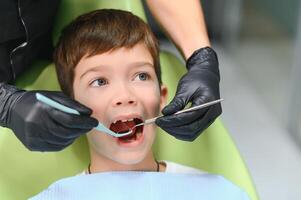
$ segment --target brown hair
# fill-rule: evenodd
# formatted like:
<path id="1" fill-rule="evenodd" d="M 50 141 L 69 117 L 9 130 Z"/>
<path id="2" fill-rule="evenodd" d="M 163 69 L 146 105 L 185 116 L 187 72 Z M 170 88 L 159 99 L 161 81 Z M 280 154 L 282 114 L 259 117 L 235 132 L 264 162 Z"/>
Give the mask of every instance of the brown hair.
<path id="1" fill-rule="evenodd" d="M 147 24 L 138 17 L 129 12 L 120 10 L 110 9 L 103 9 L 101 10 L 96 10 L 78 17 L 67 26 L 63 30 L 54 52 L 54 60 L 58 78 L 62 91 L 67 95 L 73 97 L 73 92 L 74 70 L 79 61 L 85 56 L 89 57 L 116 49 L 123 47 L 130 48 L 141 42 L 145 44 L 149 51 L 153 59 L 156 74 L 160 85 L 161 83 L 161 73 L 159 61 L 159 57 L 158 42 Z"/>

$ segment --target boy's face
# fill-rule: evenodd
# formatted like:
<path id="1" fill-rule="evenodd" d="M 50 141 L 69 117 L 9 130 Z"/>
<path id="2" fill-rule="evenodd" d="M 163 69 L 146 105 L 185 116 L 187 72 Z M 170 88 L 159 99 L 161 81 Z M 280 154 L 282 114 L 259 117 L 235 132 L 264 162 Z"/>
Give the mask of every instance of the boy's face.
<path id="1" fill-rule="evenodd" d="M 165 103 L 167 93 L 167 89 L 163 86 L 160 88 L 153 64 L 153 60 L 148 50 L 144 44 L 140 43 L 131 48 L 120 48 L 113 51 L 90 57 L 83 57 L 75 68 L 75 74 L 73 86 L 75 99 L 93 110 L 92 116 L 97 119 L 103 124 L 116 132 L 121 132 L 137 123 L 153 117 L 157 116 Z M 155 137 L 155 125 L 148 125 L 136 129 L 131 137 L 119 139 L 109 135 L 100 132 L 94 129 L 88 133 L 88 138 L 91 150 L 99 156 L 105 157 L 122 164 L 135 164 L 141 161 L 150 153 L 152 144 Z"/>

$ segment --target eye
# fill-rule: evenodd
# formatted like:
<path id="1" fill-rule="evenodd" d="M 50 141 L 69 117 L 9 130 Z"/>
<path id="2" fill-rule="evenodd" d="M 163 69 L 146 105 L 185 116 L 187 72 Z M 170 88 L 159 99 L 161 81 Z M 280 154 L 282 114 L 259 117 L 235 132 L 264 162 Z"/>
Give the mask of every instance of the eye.
<path id="1" fill-rule="evenodd" d="M 142 81 L 144 81 L 150 79 L 150 75 L 149 74 L 145 72 L 142 72 L 138 74 L 135 78 L 136 81 L 137 79 L 137 78 Z"/>
<path id="2" fill-rule="evenodd" d="M 102 78 L 99 78 L 95 80 L 90 83 L 90 86 L 95 87 L 103 86 L 109 83 L 108 82 L 106 79 Z"/>

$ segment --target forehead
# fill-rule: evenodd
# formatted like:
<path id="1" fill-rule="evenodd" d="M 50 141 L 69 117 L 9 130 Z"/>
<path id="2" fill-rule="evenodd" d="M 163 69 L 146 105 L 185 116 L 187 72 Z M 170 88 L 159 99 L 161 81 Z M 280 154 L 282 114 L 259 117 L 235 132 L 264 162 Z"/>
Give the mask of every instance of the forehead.
<path id="1" fill-rule="evenodd" d="M 154 65 L 152 56 L 151 55 L 147 47 L 142 43 L 137 44 L 131 48 L 126 48 L 124 47 L 120 48 L 93 56 L 88 57 L 86 56 L 83 57 L 76 66 L 75 69 L 76 75 L 80 76 L 89 71 L 101 66 L 109 66 L 107 67 L 114 66 L 139 66 L 143 65 L 143 63 L 147 64 L 147 63 L 152 66 Z"/>

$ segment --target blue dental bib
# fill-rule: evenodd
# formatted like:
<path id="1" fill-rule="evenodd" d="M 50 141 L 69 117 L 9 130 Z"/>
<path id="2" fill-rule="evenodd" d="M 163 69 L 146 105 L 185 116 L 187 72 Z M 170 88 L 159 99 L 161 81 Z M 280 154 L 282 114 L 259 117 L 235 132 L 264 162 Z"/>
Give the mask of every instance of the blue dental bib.
<path id="1" fill-rule="evenodd" d="M 97 173 L 89 175 L 80 175 L 60 180 L 54 183 L 47 189 L 31 199 L 36 200 L 40 199 L 47 200 L 49 199 L 54 200 L 60 199 L 69 200 L 92 200 L 96 199 L 123 200 L 129 199 L 130 200 L 160 200 L 158 199 L 167 200 L 169 199 L 174 200 L 186 199 L 193 200 L 247 200 L 249 199 L 245 193 L 241 189 L 225 179 L 221 176 L 209 174 L 183 174 L 169 173 L 147 172 L 106 172 L 104 173 Z"/>

